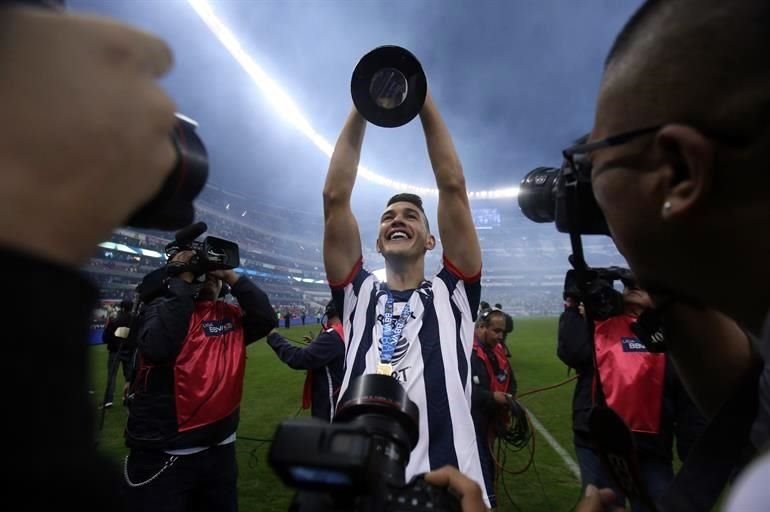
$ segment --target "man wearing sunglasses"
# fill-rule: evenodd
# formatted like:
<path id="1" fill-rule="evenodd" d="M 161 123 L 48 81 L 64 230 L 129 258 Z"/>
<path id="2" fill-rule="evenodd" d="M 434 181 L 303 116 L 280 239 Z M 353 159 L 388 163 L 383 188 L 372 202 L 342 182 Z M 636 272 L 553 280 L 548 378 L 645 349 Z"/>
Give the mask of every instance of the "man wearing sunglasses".
<path id="1" fill-rule="evenodd" d="M 769 498 L 770 458 L 768 454 L 770 397 L 767 367 L 759 379 L 751 373 L 760 358 L 732 319 L 759 339 L 764 325 L 765 339 L 756 344 L 767 359 L 770 341 L 770 175 L 766 158 L 770 148 L 770 37 L 770 4 L 765 0 L 746 0 L 729 3 L 717 0 L 649 1 L 644 4 L 624 27 L 608 56 L 599 95 L 594 126 L 587 144 L 565 150 L 566 161 L 582 174 L 590 173 L 596 199 L 606 217 L 615 242 L 644 286 L 665 302 L 667 335 L 673 342 L 669 350 L 690 392 L 703 411 L 712 415 L 740 399 L 745 379 L 752 380 L 755 394 L 759 382 L 756 420 L 746 445 L 765 454 L 743 474 L 728 501 L 727 510 L 760 510 Z M 593 491 L 590 503 L 597 506 L 607 494 Z M 600 510 L 584 504 L 577 510 Z"/>

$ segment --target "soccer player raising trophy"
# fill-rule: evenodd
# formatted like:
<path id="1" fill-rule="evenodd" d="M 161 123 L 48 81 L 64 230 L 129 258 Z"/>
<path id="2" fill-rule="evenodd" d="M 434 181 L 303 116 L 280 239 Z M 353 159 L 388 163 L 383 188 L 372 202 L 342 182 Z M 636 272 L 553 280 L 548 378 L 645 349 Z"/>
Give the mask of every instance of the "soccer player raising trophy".
<path id="1" fill-rule="evenodd" d="M 427 87 L 427 81 L 418 60 L 409 52 L 396 46 L 384 46 L 371 51 L 356 65 L 351 84 L 354 105 L 340 133 L 331 159 L 324 190 L 324 259 L 327 276 L 343 325 L 347 356 L 340 397 L 354 379 L 362 375 L 377 373 L 396 378 L 419 408 L 419 439 L 411 455 L 406 472 L 407 482 L 412 476 L 448 465 L 455 466 L 484 488 L 471 413 L 470 358 L 473 342 L 473 330 L 480 299 L 481 253 L 470 209 L 462 167 L 449 132 Z M 360 235 L 350 202 L 356 178 L 367 121 L 382 127 L 396 127 L 407 123 L 419 114 L 438 193 L 438 227 L 443 249 L 443 264 L 437 275 L 425 278 L 425 254 L 437 245 L 420 197 L 407 191 L 394 195 L 387 202 L 380 217 L 376 247 L 385 259 L 386 279 L 382 282 L 364 268 Z"/>

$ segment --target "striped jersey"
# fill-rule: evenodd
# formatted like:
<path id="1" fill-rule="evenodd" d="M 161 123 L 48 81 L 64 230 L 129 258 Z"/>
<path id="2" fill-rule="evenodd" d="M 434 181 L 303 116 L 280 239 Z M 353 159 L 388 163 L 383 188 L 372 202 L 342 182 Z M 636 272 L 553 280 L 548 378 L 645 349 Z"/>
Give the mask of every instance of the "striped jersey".
<path id="1" fill-rule="evenodd" d="M 393 377 L 403 385 L 409 397 L 419 407 L 419 440 L 410 457 L 406 472 L 407 482 L 415 475 L 449 464 L 456 467 L 484 488 L 474 427 L 470 413 L 471 393 L 469 364 L 473 343 L 474 323 L 480 300 L 480 275 L 465 279 L 445 258 L 443 267 L 432 281 L 425 281 L 415 290 L 393 291 L 393 321 L 398 322 L 408 302 L 410 314 L 396 343 L 391 361 Z M 332 285 L 332 293 L 343 320 L 346 347 L 345 370 L 339 397 L 343 395 L 350 382 L 360 375 L 376 373 L 381 354 L 384 317 L 388 298 L 387 287 L 362 267 L 359 261 L 344 284 Z"/>

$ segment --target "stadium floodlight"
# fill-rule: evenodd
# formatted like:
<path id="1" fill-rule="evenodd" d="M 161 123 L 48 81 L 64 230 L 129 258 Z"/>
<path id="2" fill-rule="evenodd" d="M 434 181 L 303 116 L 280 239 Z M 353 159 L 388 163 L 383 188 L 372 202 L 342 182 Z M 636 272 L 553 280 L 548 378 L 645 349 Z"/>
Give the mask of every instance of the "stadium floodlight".
<path id="1" fill-rule="evenodd" d="M 163 258 L 162 254 L 156 251 L 135 247 L 131 247 L 125 244 L 110 242 L 101 242 L 98 246 L 110 250 L 115 250 L 129 254 L 136 255 L 141 254 L 141 255 L 153 258 Z"/>
<path id="2" fill-rule="evenodd" d="M 321 152 L 330 158 L 333 151 L 333 145 L 316 131 L 291 98 L 254 60 L 242 47 L 239 41 L 226 24 L 217 16 L 208 0 L 187 0 L 188 3 L 230 54 L 249 76 L 260 91 L 270 100 L 269 104 L 286 120 L 310 140 Z M 362 178 L 377 184 L 400 191 L 407 191 L 423 195 L 438 195 L 438 189 L 418 186 L 389 179 L 361 165 L 359 165 L 359 174 Z M 518 186 L 498 189 L 467 192 L 471 199 L 496 199 L 517 197 Z"/>

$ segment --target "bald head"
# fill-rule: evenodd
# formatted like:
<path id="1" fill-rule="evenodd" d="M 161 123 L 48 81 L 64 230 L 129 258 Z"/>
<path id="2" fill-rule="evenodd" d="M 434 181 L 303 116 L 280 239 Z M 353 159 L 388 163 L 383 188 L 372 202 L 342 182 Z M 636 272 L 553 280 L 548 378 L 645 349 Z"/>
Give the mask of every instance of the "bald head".
<path id="1" fill-rule="evenodd" d="M 648 0 L 622 30 L 609 55 L 600 90 L 591 141 L 645 128 L 658 127 L 630 140 L 591 152 L 593 193 L 606 218 L 616 245 L 647 289 L 715 307 L 750 325 L 757 325 L 770 306 L 767 301 L 751 301 L 749 297 L 770 297 L 766 282 L 770 282 L 770 240 L 766 234 L 770 228 L 770 164 L 766 156 L 770 150 L 770 0 Z M 737 284 L 732 276 L 713 270 L 739 267 L 752 276 L 751 285 Z M 734 301 L 736 294 L 748 299 Z"/>
<path id="2" fill-rule="evenodd" d="M 606 128 L 622 131 L 639 127 L 678 121 L 700 125 L 713 131 L 746 134 L 755 132 L 770 124 L 770 68 L 767 64 L 770 53 L 770 3 L 766 0 L 648 0 L 632 17 L 618 36 L 607 58 L 599 107 L 612 107 L 616 126 Z"/>

